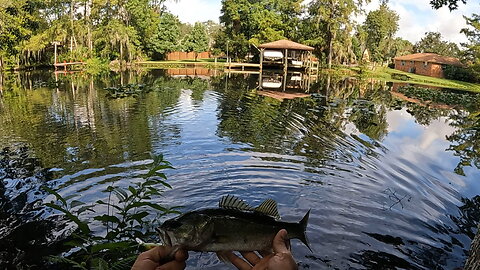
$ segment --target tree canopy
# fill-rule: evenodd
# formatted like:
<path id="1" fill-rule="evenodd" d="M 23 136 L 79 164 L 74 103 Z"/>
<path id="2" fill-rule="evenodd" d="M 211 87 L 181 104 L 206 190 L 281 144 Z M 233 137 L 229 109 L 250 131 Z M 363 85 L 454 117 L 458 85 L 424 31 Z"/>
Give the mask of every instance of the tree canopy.
<path id="1" fill-rule="evenodd" d="M 374 61 L 381 62 L 385 61 L 395 56 L 392 50 L 394 47 L 394 36 L 398 29 L 399 15 L 388 7 L 386 3 L 380 5 L 379 9 L 369 12 L 366 19 L 364 26 L 367 36 L 367 47 L 369 50 Z"/>
<path id="2" fill-rule="evenodd" d="M 427 32 L 423 38 L 418 42 L 414 46 L 414 52 L 419 53 L 434 53 L 447 56 L 456 57 L 460 57 L 460 50 L 456 44 L 452 42 L 444 41 L 442 38 L 441 33 L 437 32 Z"/>

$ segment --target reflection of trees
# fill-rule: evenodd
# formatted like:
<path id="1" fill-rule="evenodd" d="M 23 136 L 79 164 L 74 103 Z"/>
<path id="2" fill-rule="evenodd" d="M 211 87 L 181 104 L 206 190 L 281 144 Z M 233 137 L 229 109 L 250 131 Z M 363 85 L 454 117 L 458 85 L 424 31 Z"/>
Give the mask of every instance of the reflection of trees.
<path id="1" fill-rule="evenodd" d="M 407 112 L 411 114 L 420 125 L 428 125 L 434 120 L 436 120 L 443 116 L 447 116 L 450 114 L 450 110 L 446 109 L 434 108 L 420 104 L 412 103 L 406 103 L 405 105 L 407 108 Z"/>
<path id="2" fill-rule="evenodd" d="M 346 123 L 345 115 L 349 115 L 349 120 L 355 123 L 360 131 L 375 139 L 381 139 L 386 133 L 387 128 L 386 117 L 386 107 L 380 103 L 376 105 L 373 101 L 355 102 L 360 97 L 373 100 L 386 93 L 382 86 L 375 88 L 375 93 L 370 89 L 363 89 L 354 82 L 335 78 L 320 81 L 317 86 L 323 87 L 324 91 L 329 91 L 327 99 L 322 95 L 315 94 L 309 98 L 279 101 L 274 99 L 257 95 L 254 90 L 247 90 L 255 87 L 252 85 L 248 86 L 245 81 L 230 78 L 228 88 L 232 91 L 225 91 L 224 99 L 220 103 L 219 117 L 221 121 L 219 127 L 219 134 L 230 138 L 235 142 L 249 143 L 255 150 L 300 155 L 312 158 L 309 162 L 314 163 L 335 157 L 340 158 L 349 153 L 340 149 L 334 145 L 341 145 L 346 136 L 342 131 Z M 223 85 L 217 84 L 214 86 L 221 91 Z M 247 89 L 242 91 L 236 89 Z"/>
<path id="3" fill-rule="evenodd" d="M 447 150 L 454 152 L 454 155 L 460 157 L 460 161 L 455 170 L 456 174 L 465 175 L 464 167 L 473 165 L 480 169 L 480 113 L 473 113 L 467 116 L 466 113 L 461 112 L 451 116 L 452 121 L 451 125 L 457 128 L 455 132 L 446 138 L 452 143 Z"/>
<path id="4" fill-rule="evenodd" d="M 172 78 L 154 73 L 113 74 L 94 78 L 87 75 L 77 74 L 59 77 L 58 90 L 49 85 L 30 90 L 30 81 L 49 81 L 52 77 L 47 73 L 34 74 L 39 79 L 19 79 L 17 74 L 10 80 L 0 107 L 0 129 L 6 134 L 12 133 L 31 144 L 37 156 L 42 156 L 45 165 L 78 170 L 82 168 L 101 166 L 107 161 L 112 164 L 134 157 L 146 158 L 151 150 L 151 141 L 149 131 L 160 133 L 160 137 L 167 140 L 180 132 L 178 127 L 161 125 L 163 111 L 169 107 L 175 106 L 183 89 L 192 89 L 192 99 L 201 101 L 204 92 L 209 86 L 208 81 L 195 78 Z M 141 95 L 136 98 L 127 98 L 119 100 L 110 100 L 105 97 L 104 87 L 118 85 L 121 79 L 124 84 L 133 83 L 142 83 L 155 90 Z M 86 160 L 90 164 L 81 164 Z M 159 121 L 150 121 L 155 118 Z"/>

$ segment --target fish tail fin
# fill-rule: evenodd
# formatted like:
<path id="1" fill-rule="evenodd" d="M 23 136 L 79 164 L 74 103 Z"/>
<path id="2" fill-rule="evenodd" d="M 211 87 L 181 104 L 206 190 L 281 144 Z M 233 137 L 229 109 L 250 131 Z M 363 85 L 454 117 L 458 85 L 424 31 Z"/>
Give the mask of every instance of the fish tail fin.
<path id="1" fill-rule="evenodd" d="M 309 250 L 313 253 L 313 251 L 311 247 L 310 246 L 308 239 L 306 235 L 306 231 L 308 223 L 309 216 L 311 209 L 305 214 L 305 215 L 299 223 L 302 229 L 302 233 L 300 235 L 299 240 L 306 245 Z"/>

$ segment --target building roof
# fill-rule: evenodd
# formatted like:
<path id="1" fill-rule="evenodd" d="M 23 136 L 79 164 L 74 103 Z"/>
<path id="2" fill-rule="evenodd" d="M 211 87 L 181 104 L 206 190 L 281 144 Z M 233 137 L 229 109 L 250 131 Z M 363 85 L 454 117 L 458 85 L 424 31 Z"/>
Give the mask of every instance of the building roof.
<path id="1" fill-rule="evenodd" d="M 463 66 L 459 59 L 452 57 L 444 56 L 432 53 L 415 53 L 417 54 L 413 54 L 397 57 L 394 59 L 396 60 L 411 61 L 415 61 L 428 62 L 442 64 L 459 66 Z"/>
<path id="2" fill-rule="evenodd" d="M 314 49 L 315 48 L 309 46 L 298 43 L 288 40 L 279 40 L 273 42 L 262 44 L 258 46 L 259 48 L 272 49 L 287 49 L 296 50 L 313 51 Z"/>

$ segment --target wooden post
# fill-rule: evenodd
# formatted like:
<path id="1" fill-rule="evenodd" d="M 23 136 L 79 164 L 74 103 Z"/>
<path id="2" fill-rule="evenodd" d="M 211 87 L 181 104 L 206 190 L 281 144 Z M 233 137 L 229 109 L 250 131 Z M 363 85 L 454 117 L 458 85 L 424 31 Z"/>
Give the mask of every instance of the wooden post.
<path id="1" fill-rule="evenodd" d="M 263 47 L 260 51 L 260 75 L 262 74 L 263 68 L 263 61 L 264 55 L 264 51 Z"/>
<path id="2" fill-rule="evenodd" d="M 53 42 L 54 48 L 54 61 L 55 71 L 57 68 L 56 64 L 58 63 L 57 54 L 57 48 L 60 43 L 61 42 L 55 41 Z"/>

